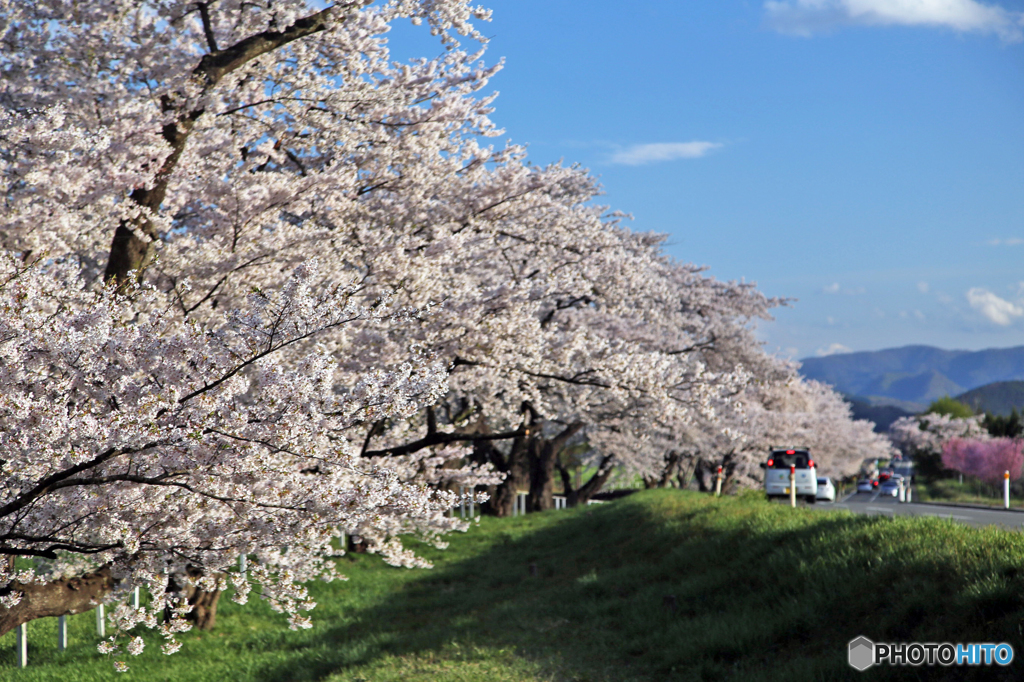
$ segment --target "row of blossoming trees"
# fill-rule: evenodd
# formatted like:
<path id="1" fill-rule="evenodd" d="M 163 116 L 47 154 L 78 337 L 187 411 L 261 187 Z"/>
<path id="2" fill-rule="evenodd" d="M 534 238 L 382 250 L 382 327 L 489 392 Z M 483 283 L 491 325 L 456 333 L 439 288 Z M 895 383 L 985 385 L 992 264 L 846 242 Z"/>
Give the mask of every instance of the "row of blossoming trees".
<path id="1" fill-rule="evenodd" d="M 1019 479 L 1024 471 L 1024 442 L 1018 437 L 993 437 L 985 425 L 993 420 L 982 415 L 956 417 L 949 414 L 926 413 L 920 416 L 899 418 L 890 428 L 890 436 L 897 448 L 904 454 L 915 459 L 919 469 L 934 476 L 938 467 L 972 477 L 994 486 L 1002 483 L 1005 473 L 1009 472 L 1011 481 Z"/>
<path id="2" fill-rule="evenodd" d="M 153 598 L 145 609 L 117 608 L 115 639 L 141 622 L 160 631 L 171 653 L 191 602 L 231 584 L 243 602 L 252 584 L 297 627 L 308 626 L 305 580 L 333 577 L 338 534 L 349 533 L 396 565 L 424 565 L 397 541 L 405 533 L 440 544 L 443 533 L 464 527 L 447 515 L 458 484 L 490 490 L 489 510 L 508 515 L 518 490 L 529 490 L 532 509 L 548 509 L 558 474 L 574 504 L 594 494 L 617 467 L 664 485 L 685 462 L 703 473 L 722 463 L 736 482 L 752 484 L 765 447 L 777 443 L 809 444 L 823 468 L 845 473 L 888 447 L 825 386 L 798 379 L 793 367 L 764 354 L 750 327 L 778 304 L 748 284 L 717 281 L 663 254 L 661 236 L 631 232 L 593 200 L 599 188 L 579 167 L 529 165 L 521 146 L 486 146 L 499 133 L 488 118 L 492 99 L 477 95 L 496 70 L 460 48 L 459 38 L 485 42 L 471 23 L 489 16 L 461 0 L 400 0 L 322 4 L 297 0 L 105 0 L 87 3 L 15 0 L 0 5 L 0 171 L 4 205 L 0 267 L 0 549 L 0 634 L 33 618 L 80 612 L 132 585 L 145 585 Z M 392 21 L 426 22 L 444 47 L 440 58 L 391 62 L 385 36 Z M 595 473 L 574 487 L 563 453 L 581 451 Z M 225 572 L 243 553 L 251 558 L 248 575 Z"/>

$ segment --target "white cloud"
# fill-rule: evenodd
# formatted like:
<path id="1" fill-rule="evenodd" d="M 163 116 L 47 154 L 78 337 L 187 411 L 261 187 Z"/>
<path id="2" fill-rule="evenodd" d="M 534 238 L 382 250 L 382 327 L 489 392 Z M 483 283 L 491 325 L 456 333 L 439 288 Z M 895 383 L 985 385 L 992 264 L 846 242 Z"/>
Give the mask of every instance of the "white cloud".
<path id="1" fill-rule="evenodd" d="M 1018 246 L 1024 244 L 1024 239 L 1016 237 L 1002 239 L 998 238 L 989 239 L 985 244 L 992 246 L 999 246 L 1003 245 L 1008 246 Z"/>
<path id="2" fill-rule="evenodd" d="M 920 310 L 914 310 L 913 313 L 916 318 L 921 321 L 925 321 L 926 317 Z"/>
<path id="3" fill-rule="evenodd" d="M 957 31 L 997 34 L 1004 42 L 1020 42 L 1024 36 L 1024 13 L 1005 9 L 997 5 L 987 4 L 973 0 L 767 0 L 764 5 L 768 22 L 774 28 L 782 32 L 805 36 L 838 26 L 851 25 L 896 25 L 942 27 Z"/>
<path id="4" fill-rule="evenodd" d="M 923 294 L 927 294 L 930 288 L 928 282 L 922 281 L 917 283 L 917 287 L 918 291 Z"/>
<path id="5" fill-rule="evenodd" d="M 1017 304 L 1006 300 L 983 288 L 972 288 L 965 294 L 971 307 L 976 310 L 993 323 L 1002 326 L 1007 326 L 1016 318 L 1024 316 L 1024 308 Z"/>
<path id="6" fill-rule="evenodd" d="M 819 348 L 816 352 L 817 356 L 821 357 L 835 354 L 851 352 L 851 349 L 839 343 L 832 343 L 827 347 Z"/>
<path id="7" fill-rule="evenodd" d="M 682 143 L 658 143 L 634 145 L 614 153 L 610 159 L 612 163 L 631 165 L 641 165 L 655 162 L 697 158 L 703 157 L 709 152 L 722 146 L 723 144 L 703 141 L 693 141 Z"/>
<path id="8" fill-rule="evenodd" d="M 866 288 L 862 286 L 861 287 L 847 288 L 842 288 L 839 283 L 833 283 L 822 288 L 822 293 L 829 294 L 861 295 L 866 293 Z"/>

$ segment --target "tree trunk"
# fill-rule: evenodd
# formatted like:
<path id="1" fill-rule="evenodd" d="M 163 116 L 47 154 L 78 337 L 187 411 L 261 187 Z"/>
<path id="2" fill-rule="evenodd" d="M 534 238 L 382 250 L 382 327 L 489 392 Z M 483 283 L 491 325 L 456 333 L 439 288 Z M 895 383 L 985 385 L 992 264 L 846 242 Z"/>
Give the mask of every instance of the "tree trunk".
<path id="1" fill-rule="evenodd" d="M 196 628 L 202 630 L 212 630 L 216 623 L 216 612 L 221 592 L 220 590 L 208 591 L 196 588 L 192 588 L 187 591 L 189 603 L 193 606 L 193 610 L 187 615 L 188 620 L 193 623 Z"/>
<path id="2" fill-rule="evenodd" d="M 216 613 L 221 591 L 217 590 L 209 591 L 186 583 L 181 587 L 172 576 L 168 590 L 185 597 L 193 609 L 185 618 L 199 630 L 212 630 L 216 623 Z M 191 566 L 187 568 L 187 575 L 194 580 L 202 577 L 203 573 L 200 569 Z"/>
<path id="3" fill-rule="evenodd" d="M 491 507 L 497 516 L 504 517 L 512 515 L 518 492 L 529 487 L 530 479 L 530 461 L 528 452 L 530 440 L 528 434 L 514 438 L 503 470 L 506 474 L 505 480 L 499 485 L 495 487 L 491 501 Z"/>
<path id="4" fill-rule="evenodd" d="M 594 495 L 598 493 L 614 471 L 614 455 L 609 455 L 604 457 L 599 465 L 597 472 L 584 484 L 575 490 L 572 486 L 571 471 L 560 464 L 557 465 L 566 492 L 567 506 L 572 507 L 579 505 L 585 505 Z"/>
<path id="5" fill-rule="evenodd" d="M 715 472 L 713 471 L 709 462 L 701 458 L 696 464 L 694 470 L 694 475 L 697 481 L 700 492 L 711 492 L 714 488 L 714 478 Z"/>
<path id="6" fill-rule="evenodd" d="M 540 437 L 531 438 L 528 450 L 530 463 L 530 481 L 528 505 L 530 510 L 536 512 L 548 510 L 553 508 L 553 490 L 555 463 L 557 456 L 557 452 L 553 446 L 552 442 Z"/>
<path id="7" fill-rule="evenodd" d="M 602 460 L 597 470 L 577 492 L 575 502 L 576 505 L 585 505 L 592 497 L 598 493 L 611 476 L 614 470 L 614 455 L 607 455 Z"/>
<path id="8" fill-rule="evenodd" d="M 570 425 L 552 439 L 545 439 L 539 435 L 531 439 L 529 450 L 530 478 L 530 490 L 529 507 L 531 511 L 543 511 L 554 508 L 553 496 L 555 468 L 561 452 L 571 438 L 583 428 L 583 424 L 578 422 Z"/>
<path id="9" fill-rule="evenodd" d="M 658 475 L 644 475 L 643 480 L 645 488 L 649 489 L 654 488 L 663 488 L 670 487 L 673 478 L 677 476 L 680 472 L 681 457 L 679 453 L 673 450 L 663 457 L 665 464 L 662 470 Z"/>
<path id="10" fill-rule="evenodd" d="M 5 595 L 15 591 L 23 593 L 21 601 L 9 609 L 0 609 L 0 636 L 23 624 L 38 618 L 76 614 L 94 609 L 115 587 L 115 582 L 111 576 L 109 567 L 104 567 L 95 572 L 42 584 L 28 584 L 12 583 L 7 587 L 0 590 L 0 595 Z"/>

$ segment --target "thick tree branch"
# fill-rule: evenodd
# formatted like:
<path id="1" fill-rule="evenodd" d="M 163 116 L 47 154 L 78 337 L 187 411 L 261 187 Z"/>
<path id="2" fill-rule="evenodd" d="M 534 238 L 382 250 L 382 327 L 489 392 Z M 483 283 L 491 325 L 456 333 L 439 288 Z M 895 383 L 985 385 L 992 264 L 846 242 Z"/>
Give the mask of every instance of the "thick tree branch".
<path id="1" fill-rule="evenodd" d="M 128 280 L 128 273 L 134 271 L 138 280 L 155 255 L 153 242 L 159 238 L 156 226 L 147 216 L 159 211 L 165 198 L 170 178 L 180 159 L 192 130 L 205 112 L 203 108 L 179 109 L 176 119 L 162 127 L 162 135 L 172 150 L 157 173 L 153 186 L 136 188 L 130 195 L 131 200 L 144 210 L 138 218 L 122 221 L 115 232 L 104 277 L 107 282 L 113 281 L 123 286 Z M 327 29 L 332 21 L 343 21 L 350 11 L 363 6 L 369 0 L 357 0 L 349 4 L 332 6 L 303 18 L 281 31 L 266 31 L 250 36 L 227 48 L 212 51 L 204 56 L 192 72 L 192 77 L 203 86 L 198 101 L 203 100 L 227 75 L 265 54 L 300 39 Z M 206 30 L 208 17 L 208 3 L 199 3 L 198 7 Z M 175 105 L 168 96 L 163 101 L 166 110 L 175 110 Z M 211 28 L 207 33 L 208 42 L 213 39 Z"/>
<path id="2" fill-rule="evenodd" d="M 0 595 L 15 592 L 22 593 L 21 601 L 16 605 L 8 609 L 0 610 L 0 637 L 19 625 L 38 618 L 66 615 L 80 613 L 94 609 L 101 600 L 113 591 L 116 584 L 108 566 L 81 576 L 44 583 L 33 583 L 23 584 L 15 582 L 0 590 Z"/>
<path id="3" fill-rule="evenodd" d="M 398 447 L 363 452 L 366 457 L 381 456 L 397 456 L 411 454 L 425 448 L 438 445 L 461 442 L 474 442 L 510 439 L 523 436 L 525 432 L 523 428 L 512 431 L 491 434 L 469 433 L 434 433 L 418 440 Z"/>
<path id="4" fill-rule="evenodd" d="M 95 467 L 121 454 L 131 453 L 135 451 L 120 450 L 116 448 L 110 448 L 92 459 L 46 477 L 30 490 L 19 495 L 2 507 L 0 507 L 0 518 L 4 518 L 9 515 L 16 512 L 30 504 L 35 500 L 56 488 L 59 483 L 81 472 Z"/>
<path id="5" fill-rule="evenodd" d="M 219 51 L 213 31 L 211 18 L 209 11 L 210 2 L 198 2 L 197 5 L 201 17 L 204 33 L 210 52 L 214 53 Z"/>

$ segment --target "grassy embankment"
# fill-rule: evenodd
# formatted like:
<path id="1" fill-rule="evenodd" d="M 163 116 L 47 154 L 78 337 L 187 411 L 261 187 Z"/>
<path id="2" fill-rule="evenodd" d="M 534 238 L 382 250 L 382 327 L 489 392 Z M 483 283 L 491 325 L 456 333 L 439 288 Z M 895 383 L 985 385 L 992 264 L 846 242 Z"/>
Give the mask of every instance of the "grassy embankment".
<path id="1" fill-rule="evenodd" d="M 967 479 L 961 484 L 957 478 L 948 478 L 929 481 L 923 481 L 914 484 L 914 502 L 938 502 L 966 504 L 999 507 L 1003 507 L 1003 495 L 1001 487 L 993 486 L 971 479 Z M 1020 493 L 1019 486 L 1014 486 L 1011 490 L 1010 504 L 1012 508 L 1024 509 L 1024 497 Z"/>
<path id="2" fill-rule="evenodd" d="M 30 668 L 13 669 L 13 632 L 0 640 L 0 680 L 189 680 L 465 681 L 562 680 L 591 681 L 736 679 L 773 680 L 892 679 L 904 674 L 910 679 L 997 679 L 999 674 L 1020 672 L 1024 659 L 1008 669 L 873 670 L 859 675 L 846 665 L 846 642 L 861 633 L 877 641 L 1009 641 L 1024 658 L 1021 624 L 1024 614 L 1024 535 L 996 530 L 978 530 L 936 519 L 864 517 L 768 504 L 756 496 L 716 500 L 693 492 L 648 491 L 607 505 L 507 519 L 487 519 L 464 535 L 456 536 L 446 552 L 424 551 L 437 562 L 434 571 L 393 570 L 371 556 L 341 559 L 348 582 L 317 586 L 314 629 L 290 633 L 277 615 L 256 602 L 244 608 L 225 602 L 216 631 L 188 634 L 181 654 L 160 656 L 155 637 L 122 677 L 96 654 L 93 613 L 71 617 L 71 650 L 55 652 L 54 619 L 30 623 Z"/>

